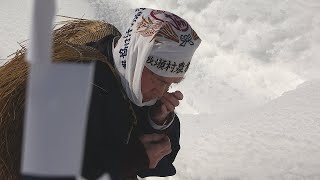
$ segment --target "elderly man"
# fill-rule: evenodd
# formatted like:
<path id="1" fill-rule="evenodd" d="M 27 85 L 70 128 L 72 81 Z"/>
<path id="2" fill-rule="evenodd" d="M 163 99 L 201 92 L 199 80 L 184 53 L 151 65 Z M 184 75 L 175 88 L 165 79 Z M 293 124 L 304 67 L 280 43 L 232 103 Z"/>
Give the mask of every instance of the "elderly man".
<path id="1" fill-rule="evenodd" d="M 97 179 L 104 173 L 109 173 L 112 179 L 121 179 L 152 176 L 172 176 L 177 172 L 172 164 L 180 148 L 179 142 L 180 134 L 180 122 L 174 111 L 183 98 L 183 94 L 179 90 L 172 93 L 168 92 L 170 85 L 181 81 L 189 67 L 193 55 L 201 41 L 196 33 L 186 21 L 174 14 L 165 11 L 142 8 L 136 9 L 129 26 L 121 36 L 108 35 L 96 40 L 86 42 L 83 46 L 96 49 L 105 56 L 107 61 L 97 61 L 95 65 L 95 73 L 86 133 L 85 148 L 82 169 L 82 176 L 88 179 Z M 24 177 L 28 179 L 47 179 L 42 177 Z M 79 49 L 79 45 L 74 47 Z"/>

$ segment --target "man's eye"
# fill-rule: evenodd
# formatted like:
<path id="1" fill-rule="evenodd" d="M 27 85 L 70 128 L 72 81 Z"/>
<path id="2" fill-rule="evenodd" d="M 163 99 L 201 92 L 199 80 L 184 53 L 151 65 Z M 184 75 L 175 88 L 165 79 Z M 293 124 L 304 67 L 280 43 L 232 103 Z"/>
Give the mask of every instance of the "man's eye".
<path id="1" fill-rule="evenodd" d="M 158 79 L 158 82 L 162 84 L 162 85 L 166 85 L 166 82 L 163 81 Z"/>
<path id="2" fill-rule="evenodd" d="M 165 81 L 161 80 L 161 81 L 163 84 L 167 85 L 169 84 Z"/>
<path id="3" fill-rule="evenodd" d="M 169 83 L 167 83 L 167 82 L 160 79 L 156 77 L 154 78 L 159 82 L 164 85 L 169 85 Z"/>

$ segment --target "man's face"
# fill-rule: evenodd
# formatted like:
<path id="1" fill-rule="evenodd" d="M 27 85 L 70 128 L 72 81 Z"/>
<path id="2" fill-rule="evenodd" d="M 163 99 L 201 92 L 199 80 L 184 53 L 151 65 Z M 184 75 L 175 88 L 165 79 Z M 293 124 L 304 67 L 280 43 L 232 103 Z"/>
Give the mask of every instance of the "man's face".
<path id="1" fill-rule="evenodd" d="M 156 74 L 149 70 L 148 68 L 144 67 L 142 74 L 141 81 L 141 90 L 143 97 L 143 102 L 145 102 L 149 101 L 153 99 L 158 99 L 162 97 L 164 93 L 168 91 L 169 88 L 172 83 L 178 83 L 182 81 L 183 77 L 163 77 Z"/>

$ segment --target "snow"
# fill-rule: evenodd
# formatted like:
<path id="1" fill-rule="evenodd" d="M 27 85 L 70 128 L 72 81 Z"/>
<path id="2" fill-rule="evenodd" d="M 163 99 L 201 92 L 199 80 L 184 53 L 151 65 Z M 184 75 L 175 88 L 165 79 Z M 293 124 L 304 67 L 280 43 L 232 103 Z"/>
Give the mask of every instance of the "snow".
<path id="1" fill-rule="evenodd" d="M 134 1 L 116 0 L 71 0 L 65 1 L 59 0 L 58 14 L 70 16 L 101 19 L 107 20 L 123 31 L 128 21 L 129 9 L 137 7 L 149 7 L 168 10 L 177 14 L 189 21 L 203 41 L 193 60 L 186 79 L 171 90 L 180 89 L 184 94 L 185 99 L 177 110 L 181 121 L 181 140 L 182 148 L 175 163 L 178 171 L 176 176 L 165 179 L 221 179 L 228 180 L 257 179 L 284 179 L 289 180 L 312 179 L 320 179 L 320 153 L 319 148 L 320 132 L 320 60 L 320 0 L 314 0 L 201 0 L 138 0 Z M 0 1 L 0 39 L 2 43 L 0 50 L 0 60 L 19 48 L 17 43 L 27 39 L 29 31 L 31 12 L 30 7 L 31 0 Z"/>
<path id="2" fill-rule="evenodd" d="M 212 115 L 183 115 L 179 117 L 183 119 L 182 126 L 182 149 L 175 163 L 180 170 L 174 179 L 272 179 L 320 179 L 320 143 L 320 103 L 320 79 L 304 83 L 295 90 L 287 92 L 280 97 L 250 111 L 229 115 L 229 117 L 219 117 Z"/>

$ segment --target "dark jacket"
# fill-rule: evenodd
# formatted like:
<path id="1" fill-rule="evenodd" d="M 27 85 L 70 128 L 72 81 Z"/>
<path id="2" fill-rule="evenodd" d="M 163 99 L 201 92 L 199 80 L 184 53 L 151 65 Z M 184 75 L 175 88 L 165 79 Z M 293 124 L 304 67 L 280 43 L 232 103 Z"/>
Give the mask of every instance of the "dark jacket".
<path id="1" fill-rule="evenodd" d="M 96 64 L 93 89 L 91 99 L 91 104 L 89 114 L 89 121 L 87 127 L 87 131 L 83 171 L 83 176 L 89 179 L 95 179 L 105 172 L 109 172 L 113 179 L 120 179 L 126 176 L 136 176 L 137 174 L 141 177 L 154 176 L 170 176 L 175 174 L 176 170 L 172 164 L 180 148 L 179 142 L 180 134 L 180 123 L 178 117 L 175 118 L 174 122 L 165 132 L 157 131 L 152 128 L 147 120 L 148 107 L 138 107 L 125 98 L 121 92 L 121 82 L 115 77 L 110 68 L 106 63 L 97 61 Z M 149 161 L 143 145 L 138 139 L 142 134 L 165 133 L 169 136 L 171 142 L 172 152 L 161 160 L 155 169 L 148 169 Z M 111 48 L 113 36 L 103 38 L 103 39 L 96 43 L 102 43 L 97 47 L 101 48 L 100 52 L 104 54 L 113 66 L 113 61 Z M 133 108 L 135 114 L 136 114 L 138 122 L 134 128 L 130 135 L 130 140 L 128 144 L 125 144 L 129 135 L 130 128 L 133 124 L 133 118 L 130 109 L 130 103 Z M 91 45 L 94 47 L 98 45 Z"/>

